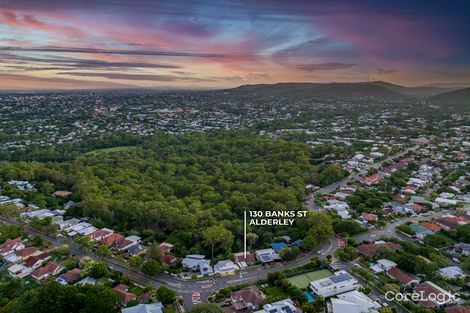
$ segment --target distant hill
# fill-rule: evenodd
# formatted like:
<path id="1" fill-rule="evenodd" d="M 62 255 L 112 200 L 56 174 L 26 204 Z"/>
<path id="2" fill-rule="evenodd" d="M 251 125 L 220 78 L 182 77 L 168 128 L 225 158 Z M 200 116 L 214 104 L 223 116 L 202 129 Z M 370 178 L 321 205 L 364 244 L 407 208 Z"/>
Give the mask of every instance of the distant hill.
<path id="1" fill-rule="evenodd" d="M 309 96 L 321 98 L 329 97 L 334 98 L 357 97 L 364 97 L 386 99 L 396 99 L 410 97 L 429 97 L 447 90 L 435 87 L 406 87 L 385 82 L 379 81 L 376 82 L 340 83 L 285 83 L 269 84 L 243 85 L 232 89 L 224 90 L 225 93 L 241 95 L 276 96 L 282 95 L 289 96 Z"/>
<path id="2" fill-rule="evenodd" d="M 451 88 L 453 87 L 446 88 L 434 86 L 407 87 L 386 82 L 378 81 L 373 84 L 376 84 L 388 88 L 399 93 L 411 96 L 420 98 L 429 97 L 442 93 L 452 91 L 459 88 Z"/>
<path id="3" fill-rule="evenodd" d="M 449 92 L 442 93 L 430 98 L 432 102 L 446 104 L 461 104 L 470 105 L 470 88 L 463 88 L 465 89 L 461 89 Z"/>

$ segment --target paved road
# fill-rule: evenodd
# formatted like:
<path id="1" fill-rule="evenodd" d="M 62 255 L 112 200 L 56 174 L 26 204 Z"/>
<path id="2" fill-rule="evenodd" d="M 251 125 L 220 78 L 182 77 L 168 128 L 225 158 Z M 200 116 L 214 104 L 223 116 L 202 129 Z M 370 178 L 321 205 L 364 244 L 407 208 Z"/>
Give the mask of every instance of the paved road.
<path id="1" fill-rule="evenodd" d="M 411 217 L 402 218 L 397 221 L 387 224 L 383 227 L 374 229 L 364 233 L 359 234 L 354 237 L 356 243 L 360 243 L 365 240 L 375 240 L 381 237 L 396 237 L 396 238 L 408 241 L 415 241 L 408 237 L 395 230 L 396 227 L 404 223 L 414 221 L 420 221 L 440 218 L 447 213 L 441 212 L 433 212 L 435 213 L 424 215 L 422 214 L 417 216 Z"/>
<path id="2" fill-rule="evenodd" d="M 380 161 L 365 167 L 358 172 L 351 175 L 339 181 L 324 187 L 310 194 L 306 204 L 308 209 L 311 211 L 316 211 L 320 210 L 315 203 L 315 197 L 317 194 L 320 195 L 332 193 L 332 192 L 341 187 L 346 186 L 348 182 L 352 181 L 357 180 L 366 175 L 370 169 L 379 169 L 382 165 L 384 163 L 403 156 L 412 151 L 416 150 L 421 146 L 417 145 L 416 146 L 410 147 L 396 154 L 388 156 L 388 157 Z"/>
<path id="3" fill-rule="evenodd" d="M 151 277 L 142 274 L 129 268 L 127 264 L 108 257 L 99 257 L 90 251 L 79 248 L 72 240 L 62 237 L 54 237 L 48 236 L 29 226 L 16 221 L 0 218 L 5 223 L 22 225 L 29 235 L 40 235 L 47 238 L 50 243 L 55 246 L 59 246 L 65 244 L 69 245 L 71 253 L 81 258 L 87 256 L 95 260 L 100 260 L 106 262 L 112 269 L 121 271 L 125 275 L 135 281 L 145 285 L 150 284 L 157 288 L 162 285 L 166 285 L 174 290 L 183 297 L 185 305 L 185 309 L 190 309 L 192 305 L 192 297 L 194 293 L 199 293 L 202 302 L 206 302 L 209 295 L 214 292 L 228 286 L 246 283 L 254 283 L 260 279 L 266 278 L 269 272 L 290 269 L 306 264 L 315 256 L 324 257 L 329 254 L 333 254 L 339 248 L 339 241 L 335 236 L 331 237 L 329 242 L 321 245 L 318 251 L 306 253 L 297 259 L 293 261 L 285 263 L 279 263 L 270 266 L 250 267 L 241 272 L 238 276 L 213 277 L 202 280 L 187 280 L 165 274 L 161 274 Z"/>

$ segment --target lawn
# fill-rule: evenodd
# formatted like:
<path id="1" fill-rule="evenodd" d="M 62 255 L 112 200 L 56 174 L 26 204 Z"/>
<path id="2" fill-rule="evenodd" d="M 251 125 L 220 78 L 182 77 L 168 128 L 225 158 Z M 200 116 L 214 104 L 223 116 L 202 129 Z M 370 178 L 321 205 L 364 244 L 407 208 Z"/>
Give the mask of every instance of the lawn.
<path id="1" fill-rule="evenodd" d="M 137 146 L 116 146 L 118 147 L 114 147 L 99 149 L 93 150 L 86 153 L 84 154 L 87 155 L 97 155 L 105 153 L 119 152 L 123 151 L 127 151 L 132 150 L 137 148 Z"/>
<path id="2" fill-rule="evenodd" d="M 270 286 L 263 289 L 263 292 L 267 295 L 280 300 L 288 297 L 288 295 L 281 287 L 277 286 Z"/>
<path id="3" fill-rule="evenodd" d="M 143 294 L 144 290 L 144 289 L 137 286 L 133 284 L 131 284 L 128 289 L 128 292 L 133 293 L 137 296 L 139 296 Z"/>
<path id="4" fill-rule="evenodd" d="M 333 274 L 332 272 L 326 269 L 321 269 L 323 270 L 319 270 L 306 273 L 299 275 L 293 276 L 288 278 L 289 282 L 293 285 L 301 289 L 306 289 L 311 281 L 329 277 L 334 275 Z"/>
<path id="5" fill-rule="evenodd" d="M 165 312 L 168 313 L 176 313 L 176 307 L 172 305 L 173 306 L 165 306 Z"/>

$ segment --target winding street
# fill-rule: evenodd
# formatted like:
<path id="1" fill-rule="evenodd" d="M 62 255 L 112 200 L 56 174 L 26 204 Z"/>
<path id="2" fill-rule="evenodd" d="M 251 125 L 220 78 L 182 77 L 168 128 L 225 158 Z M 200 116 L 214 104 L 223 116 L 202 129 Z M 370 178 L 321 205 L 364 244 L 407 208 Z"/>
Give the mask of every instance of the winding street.
<path id="1" fill-rule="evenodd" d="M 90 257 L 91 259 L 103 261 L 113 270 L 118 270 L 135 281 L 143 285 L 151 284 L 155 288 L 165 285 L 171 288 L 184 298 L 184 309 L 188 310 L 193 306 L 192 298 L 192 294 L 196 292 L 200 293 L 202 302 L 206 302 L 209 295 L 214 292 L 228 286 L 249 283 L 254 283 L 260 279 L 265 279 L 270 272 L 295 268 L 307 264 L 313 256 L 324 257 L 329 254 L 333 254 L 339 247 L 339 241 L 336 237 L 332 236 L 328 242 L 321 245 L 318 250 L 303 254 L 298 258 L 290 262 L 283 263 L 279 263 L 272 265 L 249 267 L 242 271 L 237 275 L 218 277 L 212 277 L 201 280 L 187 280 L 163 273 L 151 277 L 129 268 L 127 264 L 110 257 L 100 257 L 91 252 L 79 247 L 70 239 L 63 237 L 53 237 L 45 234 L 27 225 L 14 220 L 6 219 L 0 217 L 0 221 L 7 224 L 15 224 L 23 226 L 26 232 L 32 236 L 39 235 L 45 237 L 50 244 L 57 247 L 65 244 L 69 245 L 71 253 L 79 258 L 86 256 Z"/>
<path id="2" fill-rule="evenodd" d="M 421 147 L 419 145 L 415 145 L 404 150 L 400 152 L 389 156 L 381 161 L 377 162 L 365 167 L 358 172 L 348 176 L 341 180 L 321 188 L 314 192 L 310 194 L 308 199 L 306 203 L 307 207 L 310 211 L 320 211 L 321 209 L 316 206 L 315 201 L 315 195 L 322 195 L 331 193 L 337 189 L 346 186 L 348 182 L 360 179 L 361 177 L 365 176 L 370 169 L 379 169 L 382 165 L 384 163 L 403 156 L 412 151 L 416 150 Z"/>
<path id="3" fill-rule="evenodd" d="M 308 263 L 313 256 L 324 257 L 327 255 L 333 255 L 340 245 L 338 238 L 332 236 L 328 243 L 323 243 L 318 251 L 313 251 L 302 255 L 294 261 L 283 263 L 278 263 L 273 265 L 249 267 L 242 271 L 237 275 L 218 277 L 212 277 L 200 280 L 187 280 L 163 273 L 151 277 L 129 268 L 127 264 L 110 257 L 100 257 L 91 252 L 77 246 L 71 239 L 63 237 L 51 237 L 29 226 L 14 220 L 7 219 L 0 217 L 0 221 L 9 224 L 17 224 L 23 226 L 29 235 L 40 235 L 46 238 L 52 245 L 57 246 L 68 244 L 72 254 L 80 258 L 85 256 L 105 262 L 111 269 L 118 270 L 135 281 L 143 285 L 151 284 L 152 286 L 157 288 L 163 285 L 170 287 L 183 297 L 184 303 L 184 309 L 189 310 L 193 305 L 192 296 L 195 292 L 200 294 L 201 302 L 206 302 L 209 295 L 216 291 L 228 286 L 235 285 L 253 283 L 261 279 L 265 279 L 270 272 L 295 268 Z M 404 155 L 419 148 L 419 146 L 413 146 L 365 168 L 358 172 L 330 185 L 326 186 L 311 194 L 306 204 L 309 210 L 314 211 L 318 210 L 315 204 L 315 195 L 331 193 L 338 188 L 344 186 L 350 181 L 358 179 L 367 173 L 369 169 L 374 168 L 378 169 L 385 162 Z M 355 240 L 358 242 L 383 235 L 388 235 L 399 236 L 402 240 L 404 236 L 395 232 L 395 227 L 400 223 L 406 222 L 406 219 L 387 225 L 384 229 L 375 230 L 356 236 Z"/>

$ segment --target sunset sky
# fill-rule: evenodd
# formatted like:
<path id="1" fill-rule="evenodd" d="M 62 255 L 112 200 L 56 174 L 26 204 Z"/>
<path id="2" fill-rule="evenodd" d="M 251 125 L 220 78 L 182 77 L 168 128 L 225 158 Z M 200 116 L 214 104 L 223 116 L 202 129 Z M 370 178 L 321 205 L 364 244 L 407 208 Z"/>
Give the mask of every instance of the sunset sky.
<path id="1" fill-rule="evenodd" d="M 346 1 L 252 0 L 174 0 L 170 1 L 148 0 L 10 0 L 0 0 L 0 89 L 48 89 L 146 87 L 159 88 L 222 88 L 255 83 L 296 82 L 347 82 L 381 80 L 410 86 L 433 84 L 470 84 L 470 1 L 391 1 L 369 0 Z"/>

